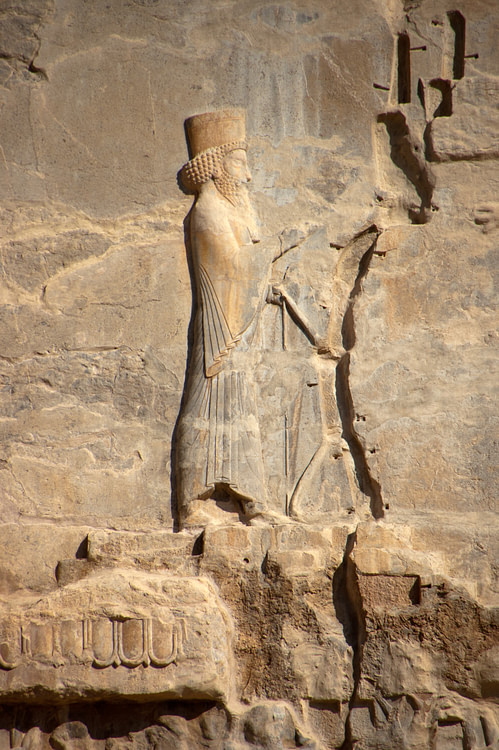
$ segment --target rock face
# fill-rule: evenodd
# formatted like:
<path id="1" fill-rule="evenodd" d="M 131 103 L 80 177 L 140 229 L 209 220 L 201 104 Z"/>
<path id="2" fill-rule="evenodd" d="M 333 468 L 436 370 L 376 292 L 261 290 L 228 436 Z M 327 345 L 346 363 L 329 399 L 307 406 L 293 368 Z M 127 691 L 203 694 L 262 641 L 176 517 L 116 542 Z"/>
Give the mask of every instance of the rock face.
<path id="1" fill-rule="evenodd" d="M 5 611 L 2 632 L 3 651 L 0 693 L 5 699 L 22 698 L 53 700 L 98 699 L 119 695 L 136 697 L 153 696 L 194 699 L 204 698 L 227 699 L 230 679 L 231 631 L 229 618 L 217 603 L 217 595 L 206 581 L 155 574 L 119 573 L 106 571 L 80 582 L 64 586 L 57 592 Z"/>
<path id="2" fill-rule="evenodd" d="M 87 750 L 233 750 L 301 748 L 320 750 L 476 750 L 499 747 L 499 675 L 497 555 L 497 319 L 495 279 L 499 220 L 499 57 L 497 50 L 498 6 L 493 0 L 390 2 L 223 0 L 108 0 L 106 4 L 73 0 L 9 0 L 0 4 L 0 381 L 0 599 L 0 748 Z"/>

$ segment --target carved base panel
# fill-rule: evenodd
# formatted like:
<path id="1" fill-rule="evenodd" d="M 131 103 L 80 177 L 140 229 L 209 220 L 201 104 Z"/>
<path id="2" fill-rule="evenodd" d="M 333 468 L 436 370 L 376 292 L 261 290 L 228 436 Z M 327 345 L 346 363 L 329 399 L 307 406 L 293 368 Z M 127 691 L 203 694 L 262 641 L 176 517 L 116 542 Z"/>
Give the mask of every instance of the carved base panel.
<path id="1" fill-rule="evenodd" d="M 228 666 L 231 640 L 228 620 L 212 586 L 206 581 L 126 571 L 106 571 L 5 613 L 0 617 L 0 697 L 9 700 L 29 696 L 42 700 L 95 700 L 115 695 L 134 697 L 144 695 L 168 698 L 219 699 L 227 694 Z"/>
<path id="2" fill-rule="evenodd" d="M 61 706 L 48 708 L 43 706 L 0 708 L 0 750 L 25 749 L 38 750 L 244 750 L 298 748 L 309 750 L 323 750 L 322 746 L 305 731 L 293 710 L 282 702 L 262 702 L 233 713 L 217 703 L 202 701 L 191 703 L 171 701 L 138 705 L 102 703 L 90 706 Z"/>

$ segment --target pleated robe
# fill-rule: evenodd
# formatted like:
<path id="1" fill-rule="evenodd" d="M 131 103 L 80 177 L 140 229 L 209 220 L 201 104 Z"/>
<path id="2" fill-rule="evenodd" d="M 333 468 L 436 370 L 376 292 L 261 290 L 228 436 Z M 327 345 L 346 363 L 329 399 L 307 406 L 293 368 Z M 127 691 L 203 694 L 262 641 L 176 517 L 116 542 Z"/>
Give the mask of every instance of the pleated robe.
<path id="1" fill-rule="evenodd" d="M 216 485 L 223 485 L 240 499 L 249 517 L 264 511 L 267 503 L 254 374 L 256 363 L 255 338 L 268 287 L 268 278 L 271 257 L 255 239 L 255 229 L 249 206 L 233 207 L 216 189 L 213 183 L 207 183 L 192 210 L 190 222 L 192 261 L 196 287 L 197 309 L 194 322 L 193 341 L 182 408 L 177 428 L 176 457 L 178 510 L 181 519 L 186 520 L 193 500 L 210 498 Z"/>

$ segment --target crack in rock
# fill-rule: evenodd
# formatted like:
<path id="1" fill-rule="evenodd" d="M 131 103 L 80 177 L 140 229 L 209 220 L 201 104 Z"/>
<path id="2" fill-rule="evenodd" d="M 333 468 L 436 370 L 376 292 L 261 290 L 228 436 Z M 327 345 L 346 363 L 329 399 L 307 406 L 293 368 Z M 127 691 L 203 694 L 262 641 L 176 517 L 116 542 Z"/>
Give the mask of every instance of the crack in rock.
<path id="1" fill-rule="evenodd" d="M 430 169 L 420 144 L 416 140 L 411 132 L 404 113 L 399 111 L 381 113 L 376 120 L 385 125 L 390 141 L 390 156 L 392 161 L 402 172 L 415 190 L 420 200 L 420 205 L 418 209 L 408 208 L 408 215 L 412 224 L 423 224 L 428 222 L 431 216 L 433 191 L 435 187 L 435 178 Z"/>
<path id="2" fill-rule="evenodd" d="M 349 703 L 349 709 L 345 721 L 345 739 L 340 750 L 353 750 L 355 743 L 352 736 L 351 717 L 351 712 L 355 705 L 360 682 L 363 651 L 364 645 L 367 637 L 365 613 L 357 576 L 357 567 L 350 557 L 357 539 L 357 530 L 347 537 L 344 556 L 342 562 L 333 576 L 333 602 L 337 617 L 343 628 L 345 639 L 353 651 L 352 663 L 354 684 Z"/>
<path id="3" fill-rule="evenodd" d="M 382 493 L 380 484 L 371 475 L 364 448 L 361 441 L 354 428 L 355 411 L 349 382 L 350 372 L 350 353 L 355 344 L 356 338 L 353 312 L 355 303 L 362 291 L 362 282 L 368 272 L 380 232 L 376 227 L 371 227 L 362 234 L 375 231 L 373 242 L 363 255 L 359 263 L 357 276 L 349 296 L 349 300 L 342 324 L 342 341 L 345 352 L 338 362 L 336 369 L 336 398 L 343 431 L 342 436 L 347 442 L 354 464 L 358 483 L 362 493 L 370 498 L 370 507 L 373 517 L 377 519 L 384 517 Z"/>

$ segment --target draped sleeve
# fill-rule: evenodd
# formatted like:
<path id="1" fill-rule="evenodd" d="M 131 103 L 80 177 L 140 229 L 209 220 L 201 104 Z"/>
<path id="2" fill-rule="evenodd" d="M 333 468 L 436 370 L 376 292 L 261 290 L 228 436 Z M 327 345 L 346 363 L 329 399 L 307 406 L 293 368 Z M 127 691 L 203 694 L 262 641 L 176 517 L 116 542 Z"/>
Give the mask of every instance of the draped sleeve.
<path id="1" fill-rule="evenodd" d="M 204 266 L 200 264 L 198 272 L 198 280 L 202 313 L 202 323 L 204 351 L 204 368 L 206 377 L 211 377 L 222 370 L 224 359 L 240 338 L 240 336 L 233 336 L 214 286 Z"/>

